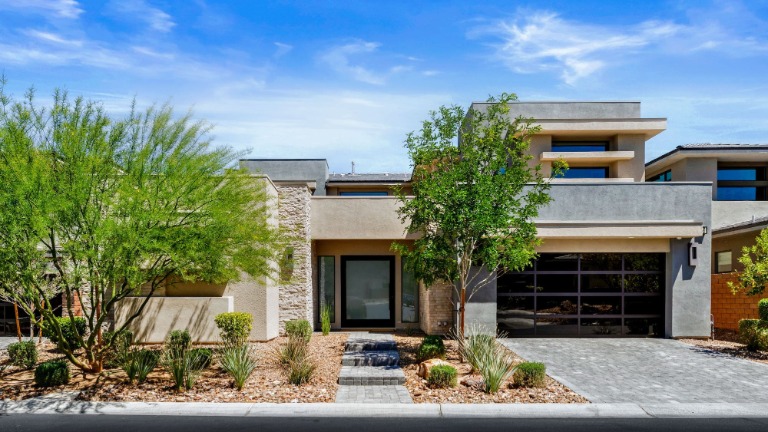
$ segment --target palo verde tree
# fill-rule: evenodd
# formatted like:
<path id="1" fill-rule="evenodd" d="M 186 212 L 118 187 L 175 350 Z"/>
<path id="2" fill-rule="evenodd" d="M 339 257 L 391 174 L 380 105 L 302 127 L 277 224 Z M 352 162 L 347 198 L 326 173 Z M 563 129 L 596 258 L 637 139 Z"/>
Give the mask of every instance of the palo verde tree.
<path id="1" fill-rule="evenodd" d="M 750 296 L 763 294 L 765 287 L 768 282 L 768 229 L 763 229 L 755 240 L 755 244 L 751 246 L 746 246 L 742 248 L 742 255 L 738 260 L 744 267 L 743 271 L 739 274 L 737 282 L 728 282 L 728 285 L 734 294 L 738 292 L 743 292 Z"/>
<path id="2" fill-rule="evenodd" d="M 441 107 L 424 122 L 420 131 L 408 134 L 405 143 L 413 168 L 413 197 L 407 197 L 402 191 L 398 192 L 401 205 L 399 213 L 409 232 L 420 234 L 412 246 L 396 243 L 392 247 L 405 258 L 407 266 L 427 287 L 439 280 L 453 283 L 459 306 L 459 336 L 464 337 L 465 305 L 477 291 L 490 282 L 496 271 L 520 270 L 536 257 L 535 248 L 539 243 L 534 221 L 540 207 L 550 202 L 548 179 L 542 175 L 540 166 L 530 167 L 530 137 L 539 130 L 530 118 L 510 117 L 509 103 L 516 100 L 516 95 L 504 93 L 498 99 L 491 97 L 481 110 L 471 109 L 466 111 L 460 106 Z M 491 273 L 474 271 L 473 266 L 485 266 Z M 559 162 L 553 169 L 556 175 L 563 167 Z"/>
<path id="3" fill-rule="evenodd" d="M 172 280 L 222 282 L 238 279 L 243 273 L 256 277 L 270 274 L 281 247 L 281 238 L 269 222 L 267 195 L 262 183 L 243 171 L 232 168 L 239 155 L 228 148 L 211 146 L 206 123 L 192 120 L 190 115 L 175 116 L 170 106 L 153 107 L 141 112 L 134 107 L 125 119 L 111 119 L 98 102 L 69 98 L 65 92 L 56 91 L 50 108 L 37 106 L 31 90 L 24 99 L 15 100 L 0 90 L 0 184 L 0 223 L 4 227 L 0 239 L 0 276 L 14 275 L 28 293 L 36 296 L 46 329 L 58 337 L 63 355 L 84 372 L 100 373 L 105 355 L 110 349 L 116 337 L 104 338 L 100 329 L 107 327 L 117 304 L 128 296 L 141 296 L 140 306 L 114 332 L 119 333 L 142 313 L 146 304 L 159 287 Z M 81 303 L 88 330 L 76 338 L 82 352 L 69 345 L 41 282 L 39 267 L 24 274 L 28 262 L 45 262 L 47 280 L 55 280 L 71 320 L 75 302 Z"/>

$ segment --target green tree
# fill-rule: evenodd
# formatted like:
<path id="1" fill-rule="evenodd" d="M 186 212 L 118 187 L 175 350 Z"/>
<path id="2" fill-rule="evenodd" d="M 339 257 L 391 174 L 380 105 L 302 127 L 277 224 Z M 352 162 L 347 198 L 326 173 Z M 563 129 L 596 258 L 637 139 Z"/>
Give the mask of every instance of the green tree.
<path id="1" fill-rule="evenodd" d="M 533 125 L 533 119 L 510 116 L 509 103 L 517 100 L 514 94 L 502 94 L 498 99 L 491 97 L 481 110 L 465 110 L 460 106 L 441 107 L 424 122 L 420 131 L 408 134 L 405 143 L 413 168 L 413 197 L 407 197 L 401 189 L 398 194 L 401 205 L 399 213 L 409 232 L 420 234 L 411 247 L 397 242 L 392 247 L 406 259 L 406 265 L 427 287 L 439 280 L 452 282 L 456 292 L 460 314 L 459 335 L 464 336 L 465 304 L 477 291 L 487 284 L 496 271 L 522 270 L 536 255 L 535 249 L 539 242 L 534 221 L 540 207 L 550 202 L 548 179 L 542 175 L 540 166 L 530 166 L 530 137 L 540 129 Z M 491 273 L 472 272 L 472 266 L 484 265 Z M 553 168 L 553 174 L 560 174 L 565 165 L 558 161 Z"/>
<path id="2" fill-rule="evenodd" d="M 755 240 L 755 244 L 751 246 L 746 246 L 742 248 L 742 255 L 738 260 L 744 267 L 736 283 L 728 282 L 728 285 L 734 294 L 738 292 L 744 292 L 748 295 L 759 295 L 764 292 L 766 283 L 768 283 L 768 229 L 763 229 Z"/>
<path id="3" fill-rule="evenodd" d="M 169 280 L 222 282 L 237 279 L 244 273 L 256 277 L 270 274 L 282 244 L 278 233 L 269 223 L 269 205 L 263 183 L 233 166 L 239 155 L 226 147 L 212 147 L 205 122 L 193 121 L 190 114 L 175 117 L 171 106 L 152 107 L 141 113 L 133 107 L 125 119 L 111 119 L 98 102 L 69 98 L 65 92 L 55 91 L 51 108 L 37 106 L 32 90 L 20 101 L 6 95 L 0 85 L 0 226 L 0 278 L 10 277 L 37 298 L 45 327 L 63 341 L 59 348 L 74 365 L 85 372 L 99 373 L 115 338 L 103 338 L 101 330 L 108 327 L 116 305 L 127 296 L 143 296 L 140 307 L 112 334 L 117 335 L 138 317 L 156 290 Z M 75 300 L 81 302 L 88 329 L 76 337 L 83 350 L 77 353 L 66 342 L 50 301 L 41 284 L 43 272 L 58 285 L 71 320 Z"/>

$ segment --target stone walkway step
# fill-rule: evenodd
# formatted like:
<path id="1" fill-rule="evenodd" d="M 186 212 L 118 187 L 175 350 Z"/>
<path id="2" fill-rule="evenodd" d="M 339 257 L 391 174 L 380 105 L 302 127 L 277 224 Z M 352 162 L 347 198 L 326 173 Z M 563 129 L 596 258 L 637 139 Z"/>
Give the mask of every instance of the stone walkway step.
<path id="1" fill-rule="evenodd" d="M 412 404 L 413 401 L 407 389 L 401 385 L 390 385 L 382 386 L 376 385 L 362 386 L 349 385 L 345 386 L 340 386 L 336 396 L 336 403 L 363 403 L 367 404 L 384 403 L 403 403 Z"/>
<path id="2" fill-rule="evenodd" d="M 342 366 L 398 366 L 400 358 L 397 350 L 388 350 L 386 351 L 374 351 L 352 352 L 346 352 L 342 358 Z"/>
<path id="3" fill-rule="evenodd" d="M 385 385 L 403 385 L 405 382 L 405 376 L 402 370 L 399 366 L 342 366 L 339 376 L 339 384 L 348 386 Z"/>

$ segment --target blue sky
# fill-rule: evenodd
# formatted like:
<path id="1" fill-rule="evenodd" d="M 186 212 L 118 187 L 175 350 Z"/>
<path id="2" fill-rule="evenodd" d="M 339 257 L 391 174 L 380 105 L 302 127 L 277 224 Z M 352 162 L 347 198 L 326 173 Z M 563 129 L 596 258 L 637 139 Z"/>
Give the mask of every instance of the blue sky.
<path id="1" fill-rule="evenodd" d="M 684 143 L 768 143 L 768 3 L 764 1 L 459 1 L 244 1 L 236 2 L 149 0 L 86 1 L 72 0 L 0 0 L 0 68 L 8 80 L 7 91 L 19 96 L 32 85 L 43 102 L 56 87 L 103 102 L 107 110 L 116 116 L 125 115 L 134 96 L 141 107 L 169 101 L 182 113 L 188 109 L 214 125 L 214 142 L 247 151 L 247 157 L 327 158 L 333 172 L 347 172 L 353 159 L 358 172 L 407 172 L 408 163 L 402 143 L 407 132 L 417 129 L 430 110 L 445 104 L 466 104 L 505 92 L 516 92 L 521 100 L 641 100 L 643 117 L 668 117 L 668 130 L 648 142 L 647 160 Z"/>

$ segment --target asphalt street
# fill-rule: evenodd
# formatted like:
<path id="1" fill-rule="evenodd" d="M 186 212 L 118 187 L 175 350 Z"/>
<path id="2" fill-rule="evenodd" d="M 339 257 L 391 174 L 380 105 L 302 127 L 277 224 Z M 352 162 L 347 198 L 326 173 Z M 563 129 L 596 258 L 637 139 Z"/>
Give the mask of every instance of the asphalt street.
<path id="1" fill-rule="evenodd" d="M 480 431 L 555 431 L 566 430 L 570 432 L 591 431 L 688 431 L 692 432 L 723 431 L 733 432 L 744 431 L 768 431 L 768 418 L 671 418 L 587 419 L 583 418 L 533 419 L 527 418 L 513 419 L 411 418 L 398 418 L 395 413 L 391 418 L 290 418 L 276 417 L 260 418 L 238 417 L 126 416 L 114 415 L 62 415 L 21 414 L 0 416 L 0 432 L 40 431 L 73 432 L 93 431 L 116 432 L 161 431 L 165 432 L 220 431 L 234 432 L 241 431 L 278 431 L 282 432 L 299 431 L 317 432 L 358 430 L 369 432 L 417 431 L 421 432 Z"/>

